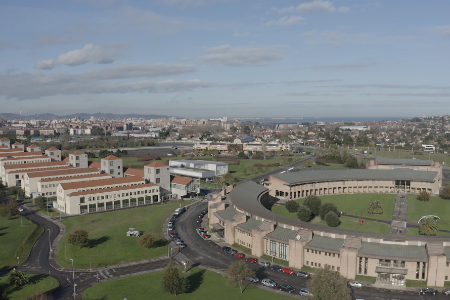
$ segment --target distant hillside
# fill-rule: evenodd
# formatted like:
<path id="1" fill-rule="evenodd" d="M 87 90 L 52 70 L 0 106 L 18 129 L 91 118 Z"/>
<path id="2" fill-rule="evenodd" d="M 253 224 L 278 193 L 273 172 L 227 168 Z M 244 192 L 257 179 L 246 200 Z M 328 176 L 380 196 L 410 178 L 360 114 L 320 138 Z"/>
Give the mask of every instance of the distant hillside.
<path id="1" fill-rule="evenodd" d="M 157 115 L 149 114 L 151 115 L 139 114 L 125 114 L 103 113 L 97 113 L 92 114 L 84 113 L 80 113 L 58 116 L 60 115 L 48 114 L 21 115 L 10 113 L 0 113 L 0 117 L 6 120 L 10 120 L 41 119 L 47 120 L 58 119 L 71 119 L 77 117 L 84 119 L 88 119 L 92 116 L 98 119 L 118 119 L 133 118 L 156 119 L 160 118 L 165 119 L 172 117 L 165 115 Z"/>

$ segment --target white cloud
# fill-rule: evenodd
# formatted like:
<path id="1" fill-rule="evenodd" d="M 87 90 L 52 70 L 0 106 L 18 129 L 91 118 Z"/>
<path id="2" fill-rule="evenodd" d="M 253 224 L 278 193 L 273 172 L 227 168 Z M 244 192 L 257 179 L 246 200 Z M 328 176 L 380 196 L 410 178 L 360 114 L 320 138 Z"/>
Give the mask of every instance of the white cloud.
<path id="1" fill-rule="evenodd" d="M 82 49 L 78 49 L 70 51 L 66 53 L 61 54 L 57 59 L 53 60 L 39 60 L 35 65 L 34 69 L 43 69 L 47 70 L 52 69 L 61 64 L 71 66 L 75 66 L 88 63 L 92 61 L 101 64 L 108 64 L 114 62 L 120 55 L 117 51 L 117 45 L 112 45 L 104 47 L 96 46 L 91 44 L 86 44 Z"/>
<path id="2" fill-rule="evenodd" d="M 238 38 L 244 38 L 249 36 L 250 35 L 249 32 L 244 32 L 242 33 L 235 33 L 234 32 L 233 37 Z"/>
<path id="3" fill-rule="evenodd" d="M 229 0 L 163 0 L 161 1 L 165 4 L 176 6 L 180 6 L 182 7 L 189 6 L 200 6 L 213 3 L 220 2 L 226 2 Z"/>
<path id="4" fill-rule="evenodd" d="M 295 25 L 299 23 L 304 20 L 304 18 L 299 16 L 284 16 L 279 19 L 275 20 L 272 20 L 266 23 L 266 25 L 270 26 L 277 25 L 284 26 Z"/>
<path id="5" fill-rule="evenodd" d="M 376 65 L 378 63 L 373 62 L 367 63 L 351 63 L 343 64 L 327 65 L 323 65 L 311 66 L 311 69 L 318 70 L 327 70 L 331 71 L 335 70 L 335 71 L 339 70 L 350 69 L 360 69 L 365 68 Z"/>
<path id="6" fill-rule="evenodd" d="M 333 3 L 329 1 L 313 0 L 315 1 L 311 1 L 302 3 L 297 6 L 292 6 L 280 9 L 274 9 L 276 10 L 280 13 L 293 12 L 295 11 L 303 13 L 326 12 L 331 13 L 335 12 L 344 13 L 348 13 L 350 10 L 350 8 L 341 6 L 341 7 L 336 8 L 333 4 Z"/>
<path id="7" fill-rule="evenodd" d="M 220 65 L 236 67 L 241 66 L 251 66 L 264 65 L 272 61 L 280 60 L 282 57 L 281 52 L 283 47 L 279 46 L 244 47 L 232 47 L 229 45 L 224 45 L 204 50 L 210 54 L 199 57 L 203 62 L 214 65 Z"/>

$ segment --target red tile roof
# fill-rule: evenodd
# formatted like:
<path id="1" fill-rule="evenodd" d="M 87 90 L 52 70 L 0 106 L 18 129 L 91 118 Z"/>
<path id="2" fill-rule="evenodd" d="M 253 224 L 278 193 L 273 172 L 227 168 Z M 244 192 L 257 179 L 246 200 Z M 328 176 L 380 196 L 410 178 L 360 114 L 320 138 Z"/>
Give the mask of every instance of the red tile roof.
<path id="1" fill-rule="evenodd" d="M 98 179 L 102 179 L 107 177 L 110 178 L 110 175 L 106 174 L 107 173 L 104 173 L 100 174 L 96 174 L 77 176 L 71 176 L 60 178 L 53 178 L 43 179 L 38 182 L 45 182 L 60 181 L 67 180 L 80 179 L 91 178 Z"/>
<path id="2" fill-rule="evenodd" d="M 87 191 L 75 192 L 68 194 L 68 196 L 76 196 L 93 194 L 109 192 L 127 190 L 138 189 L 136 188 L 159 187 L 155 184 L 153 183 L 149 183 L 147 184 L 143 184 L 128 186 L 110 188 L 91 190 Z"/>
<path id="3" fill-rule="evenodd" d="M 8 149 L 9 150 L 8 146 L 0 146 L 0 149 Z"/>
<path id="4" fill-rule="evenodd" d="M 47 150 L 51 151 L 55 151 L 60 150 L 54 147 L 52 147 L 47 149 Z"/>
<path id="5" fill-rule="evenodd" d="M 91 168 L 71 168 L 69 169 L 60 170 L 56 170 L 45 172 L 44 172 L 37 174 L 30 174 L 29 177 L 32 178 L 39 177 L 58 176 L 75 174 L 88 173 L 96 173 L 99 171 L 98 170 Z"/>
<path id="6" fill-rule="evenodd" d="M 31 145 L 27 146 L 30 148 L 40 147 L 34 144 Z"/>
<path id="7" fill-rule="evenodd" d="M 101 169 L 101 164 L 97 162 L 90 162 L 89 167 L 94 168 Z"/>
<path id="8" fill-rule="evenodd" d="M 132 177 L 121 177 L 105 179 L 89 181 L 84 182 L 80 182 L 62 183 L 61 185 L 64 190 L 68 190 L 84 188 L 113 185 L 118 184 L 139 183 L 143 183 L 143 179 L 139 177 L 135 176 L 130 176 Z"/>
<path id="9" fill-rule="evenodd" d="M 70 158 L 68 157 L 67 157 L 62 161 L 66 163 L 69 162 L 70 162 Z"/>
<path id="10" fill-rule="evenodd" d="M 192 178 L 188 177 L 179 176 L 175 176 L 175 178 L 174 176 L 171 182 L 174 183 L 184 185 L 186 185 L 191 182 Z"/>
<path id="11" fill-rule="evenodd" d="M 110 155 L 106 157 L 101 160 L 116 160 L 121 159 L 113 155 Z"/>
<path id="12" fill-rule="evenodd" d="M 12 145 L 24 145 L 20 143 L 21 142 L 17 142 Z"/>
<path id="13" fill-rule="evenodd" d="M 22 160 L 26 160 L 43 159 L 50 159 L 49 157 L 45 155 L 42 155 L 40 156 L 21 157 L 17 157 L 7 158 L 3 158 L 2 161 L 11 161 Z"/>
<path id="14" fill-rule="evenodd" d="M 61 170 L 74 169 L 74 167 L 70 166 L 58 166 L 56 167 L 49 167 L 45 168 L 21 169 L 12 169 L 11 171 L 7 172 L 8 174 L 27 173 L 50 171 L 57 170 Z"/>
<path id="15" fill-rule="evenodd" d="M 11 140 L 5 137 L 1 138 L 0 140 Z"/>
<path id="16" fill-rule="evenodd" d="M 153 162 L 147 165 L 147 167 L 161 167 L 168 166 L 160 162 L 154 161 L 156 162 Z"/>
<path id="17" fill-rule="evenodd" d="M 38 151 L 34 152 L 23 152 L 9 153 L 3 152 L 5 153 L 0 153 L 0 157 L 10 156 L 13 157 L 34 156 L 42 156 L 42 153 Z"/>
<path id="18" fill-rule="evenodd" d="M 23 149 L 21 148 L 10 149 L 6 146 L 0 146 L 1 147 L 0 152 L 1 153 L 6 153 L 10 152 L 19 153 L 24 153 Z"/>
<path id="19" fill-rule="evenodd" d="M 4 165 L 5 170 L 12 169 L 30 169 L 49 166 L 67 166 L 66 163 L 58 161 L 54 161 L 52 162 L 47 162 L 23 164 Z"/>
<path id="20" fill-rule="evenodd" d="M 144 178 L 144 170 L 140 170 L 131 168 L 128 168 L 125 172 L 124 174 L 136 176 L 140 176 L 140 177 Z"/>
<path id="21" fill-rule="evenodd" d="M 87 154 L 81 151 L 77 150 L 78 151 L 73 152 L 73 154 L 78 155 L 82 155 Z"/>

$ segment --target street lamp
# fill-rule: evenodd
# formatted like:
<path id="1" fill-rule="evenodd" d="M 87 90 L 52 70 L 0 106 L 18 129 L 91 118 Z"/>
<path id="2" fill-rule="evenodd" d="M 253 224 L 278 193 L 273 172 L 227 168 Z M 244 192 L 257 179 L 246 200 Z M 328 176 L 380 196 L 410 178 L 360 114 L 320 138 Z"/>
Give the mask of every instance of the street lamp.
<path id="1" fill-rule="evenodd" d="M 75 300 L 76 297 L 75 294 L 76 296 L 75 292 L 75 288 L 74 273 L 74 263 L 73 259 L 70 259 L 72 263 L 73 273 L 73 279 L 74 291 L 73 295 Z"/>
<path id="2" fill-rule="evenodd" d="M 19 267 L 19 257 L 17 257 L 18 265 Z"/>
<path id="3" fill-rule="evenodd" d="M 51 259 L 51 253 L 52 249 L 51 248 L 50 233 L 50 229 L 47 229 L 49 234 L 49 259 Z"/>

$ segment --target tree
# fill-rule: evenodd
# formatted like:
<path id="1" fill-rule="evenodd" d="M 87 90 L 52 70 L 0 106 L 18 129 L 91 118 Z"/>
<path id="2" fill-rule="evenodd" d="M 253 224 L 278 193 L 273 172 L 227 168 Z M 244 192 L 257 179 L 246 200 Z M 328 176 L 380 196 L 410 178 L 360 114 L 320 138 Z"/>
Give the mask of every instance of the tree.
<path id="1" fill-rule="evenodd" d="M 247 125 L 243 128 L 243 132 L 247 135 L 250 135 L 251 131 L 251 128 Z"/>
<path id="2" fill-rule="evenodd" d="M 153 246 L 154 242 L 155 242 L 155 238 L 154 238 L 153 234 L 151 234 L 145 233 L 141 235 L 137 241 L 138 245 L 145 247 L 148 249 Z"/>
<path id="3" fill-rule="evenodd" d="M 311 161 L 307 160 L 304 165 L 306 166 L 304 167 L 310 167 L 310 162 Z"/>
<path id="4" fill-rule="evenodd" d="M 297 216 L 301 221 L 308 222 L 312 219 L 312 213 L 308 206 L 304 205 L 302 205 L 298 208 L 297 215 Z"/>
<path id="5" fill-rule="evenodd" d="M 180 154 L 183 158 L 184 156 L 186 153 L 186 152 L 183 148 L 181 151 L 180 149 Z"/>
<path id="6" fill-rule="evenodd" d="M 172 261 L 170 261 L 166 268 L 163 274 L 161 284 L 163 291 L 174 295 L 181 294 L 187 292 L 189 288 L 189 283 L 188 279 L 184 277 L 180 274 L 178 269 L 174 267 Z"/>
<path id="7" fill-rule="evenodd" d="M 291 154 L 289 150 L 288 149 L 284 149 L 282 152 L 282 155 L 285 156 L 290 156 Z"/>
<path id="8" fill-rule="evenodd" d="M 429 201 L 430 199 L 430 194 L 424 190 L 422 190 L 417 197 L 418 200 L 423 201 Z"/>
<path id="9" fill-rule="evenodd" d="M 8 278 L 7 279 L 7 284 L 10 286 L 14 286 L 19 287 L 27 283 L 28 283 L 28 278 L 25 273 L 21 271 L 16 271 L 14 268 L 9 274 Z"/>
<path id="10" fill-rule="evenodd" d="M 298 209 L 300 205 L 295 201 L 294 200 L 290 200 L 285 203 L 285 205 L 286 209 L 291 213 L 297 212 Z"/>
<path id="11" fill-rule="evenodd" d="M 19 215 L 19 208 L 16 201 L 12 199 L 9 199 L 8 203 L 6 205 L 8 215 L 9 213 L 12 216 Z"/>
<path id="12" fill-rule="evenodd" d="M 325 220 L 328 226 L 331 227 L 336 227 L 340 224 L 340 220 L 338 216 L 335 212 L 331 211 L 329 211 L 325 216 Z"/>
<path id="13" fill-rule="evenodd" d="M 369 204 L 368 211 L 369 214 L 382 214 L 383 212 L 383 208 L 381 202 L 378 200 L 374 200 Z"/>
<path id="14" fill-rule="evenodd" d="M 325 217 L 327 213 L 331 211 L 335 213 L 337 215 L 339 215 L 339 211 L 338 211 L 336 206 L 332 203 L 324 203 L 320 208 L 320 209 L 319 213 L 322 220 L 325 220 Z"/>
<path id="15" fill-rule="evenodd" d="M 214 179 L 214 183 L 218 185 L 221 185 L 221 187 L 224 182 L 224 178 L 222 177 L 216 176 Z"/>
<path id="16" fill-rule="evenodd" d="M 229 172 L 227 173 L 223 176 L 223 178 L 225 183 L 229 185 L 233 184 L 235 181 L 235 179 L 234 175 Z"/>
<path id="17" fill-rule="evenodd" d="M 68 242 L 73 245 L 79 246 L 79 250 L 82 247 L 87 246 L 89 241 L 88 236 L 88 232 L 84 230 L 80 229 L 79 229 L 75 231 L 75 232 L 68 235 Z"/>
<path id="18" fill-rule="evenodd" d="M 425 218 L 420 222 L 419 233 L 420 235 L 435 236 L 437 235 L 438 231 L 437 221 L 433 218 Z"/>
<path id="19" fill-rule="evenodd" d="M 36 205 L 41 208 L 45 208 L 46 206 L 46 201 L 45 197 L 41 196 L 40 196 L 36 198 L 35 201 Z"/>
<path id="20" fill-rule="evenodd" d="M 450 186 L 446 186 L 441 189 L 441 193 L 440 194 L 441 198 L 446 199 L 450 199 Z"/>
<path id="21" fill-rule="evenodd" d="M 303 205 L 306 205 L 311 210 L 312 214 L 316 216 L 320 214 L 321 201 L 317 196 L 313 195 L 310 195 L 306 197 L 303 203 Z"/>
<path id="22" fill-rule="evenodd" d="M 254 276 L 254 272 L 252 270 L 248 269 L 247 264 L 243 261 L 245 260 L 239 260 L 237 261 L 232 263 L 229 267 L 226 272 L 230 283 L 233 283 L 239 286 L 242 295 L 243 291 L 242 287 L 244 283 L 246 277 L 253 276 Z"/>
<path id="23" fill-rule="evenodd" d="M 6 286 L 2 284 L 0 284 L 0 300 L 7 300 L 8 298 L 6 292 Z"/>
<path id="24" fill-rule="evenodd" d="M 245 153 L 242 151 L 240 151 L 238 155 L 238 158 L 241 159 L 245 159 L 246 157 Z"/>
<path id="25" fill-rule="evenodd" d="M 318 269 L 315 274 L 315 275 L 308 283 L 308 287 L 313 295 L 312 300 L 352 300 L 351 291 L 347 284 L 347 280 L 337 272 L 325 268 L 323 269 Z"/>

